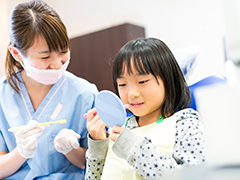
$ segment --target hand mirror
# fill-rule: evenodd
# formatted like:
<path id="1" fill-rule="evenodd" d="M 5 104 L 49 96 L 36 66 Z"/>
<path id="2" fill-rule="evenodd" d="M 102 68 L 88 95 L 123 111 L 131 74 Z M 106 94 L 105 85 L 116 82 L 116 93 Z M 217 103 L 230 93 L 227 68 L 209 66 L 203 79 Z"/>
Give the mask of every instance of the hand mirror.
<path id="1" fill-rule="evenodd" d="M 96 97 L 96 109 L 97 113 L 103 122 L 108 126 L 112 128 L 112 127 L 116 125 L 122 127 L 124 124 L 126 120 L 126 111 L 122 102 L 118 96 L 112 92 L 107 90 L 103 90 L 98 93 Z"/>

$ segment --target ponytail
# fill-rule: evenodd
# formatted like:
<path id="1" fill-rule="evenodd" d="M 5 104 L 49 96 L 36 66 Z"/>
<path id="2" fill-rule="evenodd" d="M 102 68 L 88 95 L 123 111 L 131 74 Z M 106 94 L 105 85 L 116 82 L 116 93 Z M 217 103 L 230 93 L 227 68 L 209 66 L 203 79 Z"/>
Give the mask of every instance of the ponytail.
<path id="1" fill-rule="evenodd" d="M 17 76 L 16 72 L 15 71 L 22 69 L 23 69 L 19 62 L 16 61 L 11 54 L 9 50 L 7 50 L 6 58 L 5 63 L 5 69 L 6 77 L 7 81 L 14 90 L 18 93 L 19 93 L 19 89 L 17 85 L 17 82 L 15 81 L 20 81 L 20 80 Z"/>

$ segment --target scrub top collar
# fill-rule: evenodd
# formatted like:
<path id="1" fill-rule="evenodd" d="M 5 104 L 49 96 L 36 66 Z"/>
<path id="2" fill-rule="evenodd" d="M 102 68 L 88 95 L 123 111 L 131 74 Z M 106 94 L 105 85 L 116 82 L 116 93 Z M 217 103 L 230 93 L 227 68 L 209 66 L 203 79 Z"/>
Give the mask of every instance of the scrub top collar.
<path id="1" fill-rule="evenodd" d="M 64 83 L 67 78 L 66 77 L 64 73 L 61 78 L 53 85 L 39 106 L 36 111 L 35 111 L 31 101 L 25 85 L 22 78 L 20 71 L 17 74 L 18 77 L 21 82 L 17 81 L 17 83 L 20 89 L 20 93 L 24 102 L 26 109 L 27 112 L 28 110 L 29 117 L 30 119 L 39 120 L 42 114 L 47 107 L 50 102 L 57 92 L 61 87 Z"/>

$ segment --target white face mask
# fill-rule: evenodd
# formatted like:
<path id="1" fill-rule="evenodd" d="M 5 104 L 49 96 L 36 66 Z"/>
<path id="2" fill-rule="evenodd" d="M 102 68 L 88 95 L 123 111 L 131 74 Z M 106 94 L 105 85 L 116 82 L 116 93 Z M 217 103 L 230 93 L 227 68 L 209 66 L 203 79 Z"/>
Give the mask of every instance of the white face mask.
<path id="1" fill-rule="evenodd" d="M 21 59 L 24 61 L 19 61 L 22 66 L 26 72 L 28 76 L 35 80 L 36 81 L 42 84 L 48 85 L 55 84 L 61 77 L 67 68 L 69 64 L 70 60 L 70 58 L 65 62 L 59 70 L 48 69 L 44 70 L 40 70 L 28 64 L 24 58 Z"/>

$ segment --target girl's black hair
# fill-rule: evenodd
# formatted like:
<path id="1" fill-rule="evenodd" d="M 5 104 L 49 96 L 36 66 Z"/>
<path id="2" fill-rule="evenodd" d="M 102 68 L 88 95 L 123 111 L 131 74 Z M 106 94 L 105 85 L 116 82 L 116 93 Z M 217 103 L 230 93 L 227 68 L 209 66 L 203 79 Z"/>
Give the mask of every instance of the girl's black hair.
<path id="1" fill-rule="evenodd" d="M 184 109 L 191 104 L 191 95 L 183 74 L 174 56 L 166 44 L 160 40 L 155 38 L 140 38 L 131 41 L 124 45 L 119 51 L 114 60 L 113 65 L 113 69 L 112 74 L 114 87 L 117 94 L 119 95 L 117 83 L 117 79 L 121 77 L 124 73 L 125 65 L 128 74 L 132 74 L 134 68 L 141 74 L 152 74 L 155 78 L 160 77 L 163 81 L 165 89 L 165 100 L 163 104 L 161 109 L 161 113 L 164 118 L 168 117 L 175 113 L 176 111 Z M 133 68 L 131 65 L 132 62 Z"/>

